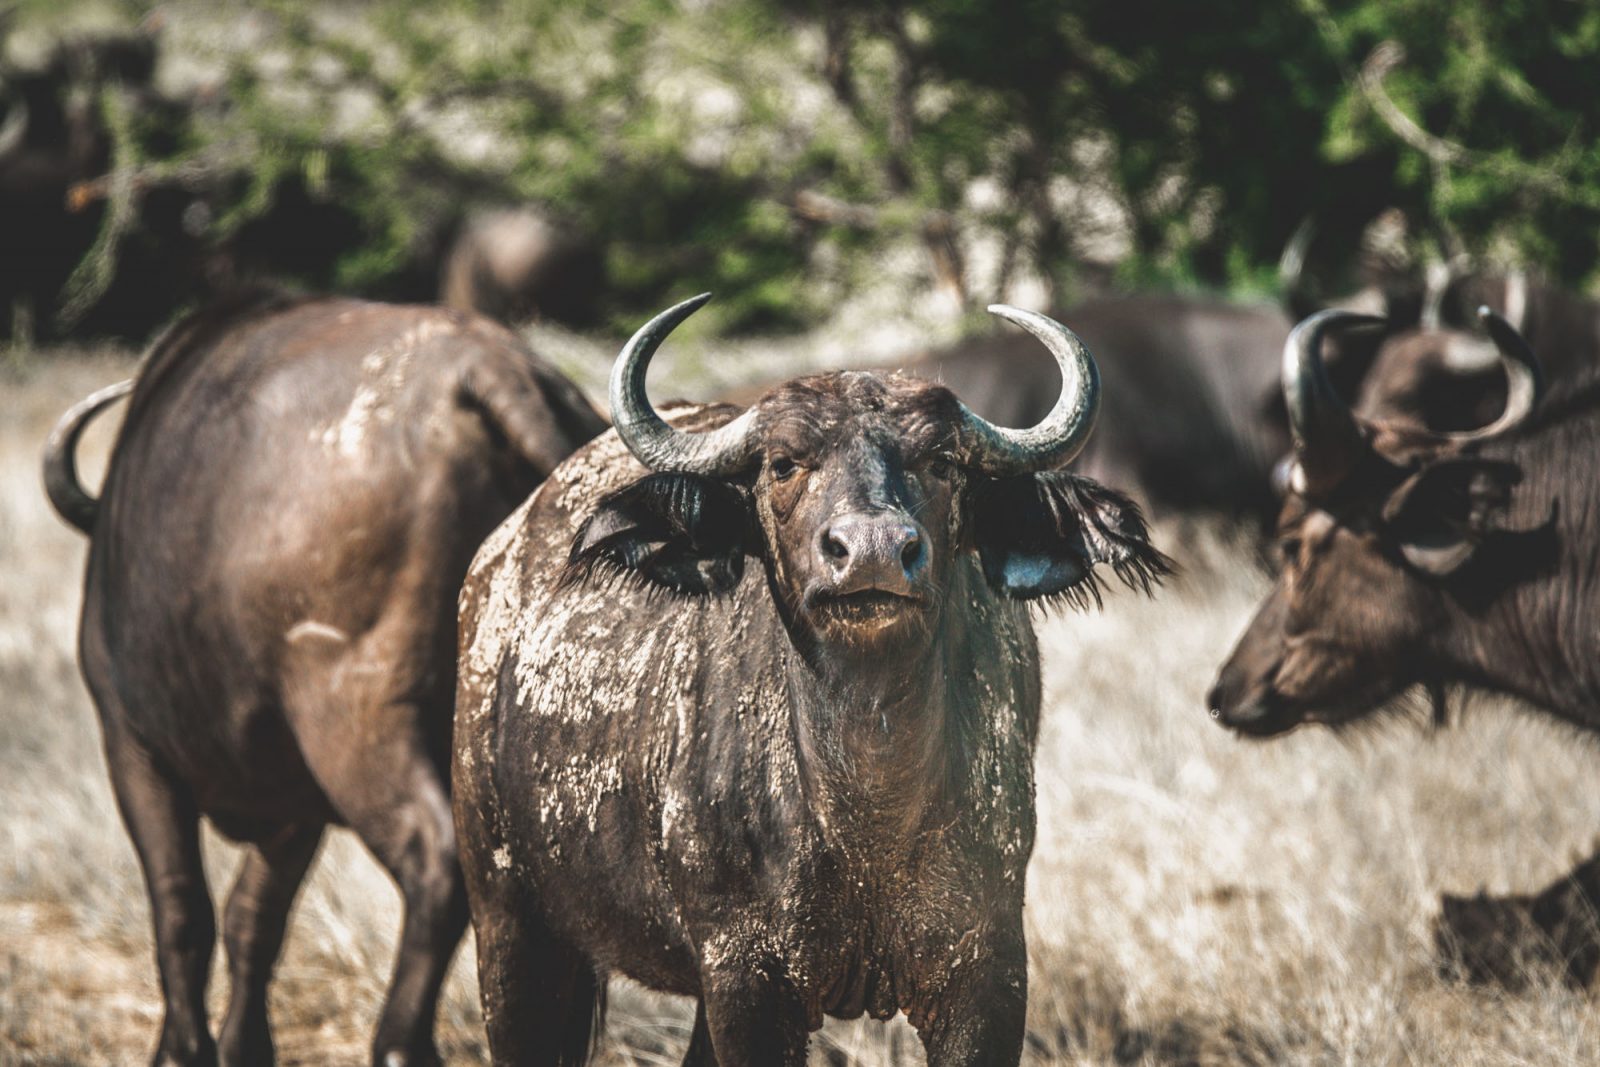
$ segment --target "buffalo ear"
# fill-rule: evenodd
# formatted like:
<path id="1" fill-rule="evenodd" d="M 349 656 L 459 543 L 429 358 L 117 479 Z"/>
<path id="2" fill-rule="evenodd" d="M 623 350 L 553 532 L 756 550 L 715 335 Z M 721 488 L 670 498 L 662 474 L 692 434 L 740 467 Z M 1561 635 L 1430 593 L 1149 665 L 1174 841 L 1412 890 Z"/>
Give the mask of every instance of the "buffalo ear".
<path id="1" fill-rule="evenodd" d="M 1474 555 L 1487 538 L 1498 531 L 1511 502 L 1511 490 L 1521 479 L 1521 471 L 1512 463 L 1457 457 L 1433 463 L 1409 477 L 1389 495 L 1382 512 L 1383 521 L 1407 562 L 1419 572 L 1439 579 L 1458 572 Z"/>
<path id="2" fill-rule="evenodd" d="M 1172 561 L 1150 544 L 1147 527 L 1137 505 L 1128 498 L 1089 479 L 1061 471 L 982 481 L 976 488 L 973 511 L 973 537 L 986 577 L 995 590 L 1015 599 L 1060 599 L 1077 606 L 1100 603 L 1102 581 L 1092 568 L 1106 562 L 1124 584 L 1147 592 L 1173 570 Z"/>
<path id="3" fill-rule="evenodd" d="M 680 596 L 722 595 L 733 590 L 742 578 L 745 553 L 752 551 L 751 514 L 747 494 L 727 482 L 690 474 L 658 473 L 647 476 L 603 498 L 574 536 L 563 581 L 585 580 L 596 570 L 616 576 L 629 576 Z"/>

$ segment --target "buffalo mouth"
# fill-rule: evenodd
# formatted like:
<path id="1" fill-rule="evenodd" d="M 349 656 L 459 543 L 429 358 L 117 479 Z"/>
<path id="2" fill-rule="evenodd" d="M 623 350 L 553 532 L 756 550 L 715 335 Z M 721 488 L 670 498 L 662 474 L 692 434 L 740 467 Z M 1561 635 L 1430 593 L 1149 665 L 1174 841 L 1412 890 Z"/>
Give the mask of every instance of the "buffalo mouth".
<path id="1" fill-rule="evenodd" d="M 874 587 L 844 592 L 824 589 L 814 592 L 810 598 L 809 608 L 813 614 L 839 624 L 854 626 L 879 626 L 889 624 L 919 613 L 925 602 L 918 596 Z"/>
<path id="2" fill-rule="evenodd" d="M 1321 701 L 1314 705 L 1289 702 L 1271 693 L 1248 707 L 1225 711 L 1213 709 L 1212 714 L 1220 723 L 1240 736 L 1253 740 L 1264 740 L 1282 736 L 1304 725 L 1320 725 L 1336 731 L 1366 718 L 1390 703 L 1393 695 L 1375 696 L 1369 692 Z"/>
<path id="3" fill-rule="evenodd" d="M 1269 702 L 1263 702 L 1251 708 L 1230 713 L 1213 710 L 1212 714 L 1226 727 L 1241 736 L 1255 740 L 1263 740 L 1281 736 L 1312 720 L 1303 712 Z"/>

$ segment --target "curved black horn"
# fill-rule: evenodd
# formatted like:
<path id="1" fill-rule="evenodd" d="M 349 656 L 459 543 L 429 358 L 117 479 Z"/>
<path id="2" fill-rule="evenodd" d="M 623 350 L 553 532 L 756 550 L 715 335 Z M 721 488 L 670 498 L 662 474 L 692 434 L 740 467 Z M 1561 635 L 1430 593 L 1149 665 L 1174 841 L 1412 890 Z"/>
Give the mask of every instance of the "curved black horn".
<path id="1" fill-rule="evenodd" d="M 1357 417 L 1332 387 L 1319 351 L 1328 330 L 1383 325 L 1385 319 L 1338 309 L 1327 309 L 1311 316 L 1295 326 L 1285 344 L 1282 371 L 1282 384 L 1297 458 L 1289 476 L 1289 487 L 1298 493 L 1315 496 L 1330 491 L 1346 476 L 1364 448 L 1365 437 Z"/>
<path id="2" fill-rule="evenodd" d="M 1479 306 L 1477 314 L 1500 355 L 1507 379 L 1507 396 L 1506 405 L 1500 416 L 1491 424 L 1472 431 L 1439 431 L 1435 435 L 1444 440 L 1461 442 L 1490 439 L 1505 434 L 1525 421 L 1536 406 L 1542 394 L 1543 383 L 1541 369 L 1536 355 L 1521 334 L 1504 318 L 1486 306 Z"/>
<path id="3" fill-rule="evenodd" d="M 669 333 L 708 301 L 712 294 L 704 293 L 678 304 L 655 316 L 635 333 L 620 353 L 609 380 L 609 399 L 612 417 L 619 436 L 638 460 L 651 470 L 684 472 L 716 476 L 734 473 L 745 465 L 750 457 L 749 432 L 755 415 L 751 409 L 719 429 L 703 433 L 683 433 L 663 421 L 647 399 L 645 381 L 650 359 Z"/>
<path id="4" fill-rule="evenodd" d="M 1045 315 L 1002 304 L 989 305 L 988 311 L 1016 324 L 1042 342 L 1055 358 L 1063 377 L 1062 390 L 1051 412 L 1037 425 L 1028 429 L 1008 429 L 994 426 L 965 407 L 961 408 L 970 463 L 988 473 L 999 477 L 1063 467 L 1082 450 L 1094 426 L 1098 410 L 1100 391 L 1098 369 L 1088 348 L 1073 331 Z"/>

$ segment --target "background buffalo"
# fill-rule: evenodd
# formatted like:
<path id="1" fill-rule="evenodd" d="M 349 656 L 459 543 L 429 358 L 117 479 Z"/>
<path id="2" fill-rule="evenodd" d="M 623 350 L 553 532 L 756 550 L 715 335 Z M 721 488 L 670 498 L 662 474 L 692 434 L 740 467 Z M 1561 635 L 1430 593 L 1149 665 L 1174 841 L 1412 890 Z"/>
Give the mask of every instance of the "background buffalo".
<path id="1" fill-rule="evenodd" d="M 484 320 L 439 309 L 248 294 L 203 310 L 172 327 L 141 367 L 99 501 L 78 486 L 73 453 L 85 422 L 127 389 L 104 391 L 67 415 L 46 452 L 46 484 L 56 508 L 91 538 L 79 645 L 83 674 L 97 706 L 116 801 L 145 873 L 165 1009 L 155 1064 L 265 1063 L 274 1059 L 266 992 L 298 889 L 328 825 L 350 825 L 399 884 L 405 903 L 404 927 L 390 989 L 371 1049 L 375 1065 L 423 1065 L 438 1062 L 432 1034 L 435 1000 L 466 918 L 443 764 L 450 734 L 456 596 L 467 562 L 483 536 L 603 422 L 576 390 L 502 329 Z M 200 818 L 248 848 L 220 927 L 228 959 L 230 1000 L 216 1041 L 207 1022 L 206 988 L 217 929 L 200 852 Z"/>

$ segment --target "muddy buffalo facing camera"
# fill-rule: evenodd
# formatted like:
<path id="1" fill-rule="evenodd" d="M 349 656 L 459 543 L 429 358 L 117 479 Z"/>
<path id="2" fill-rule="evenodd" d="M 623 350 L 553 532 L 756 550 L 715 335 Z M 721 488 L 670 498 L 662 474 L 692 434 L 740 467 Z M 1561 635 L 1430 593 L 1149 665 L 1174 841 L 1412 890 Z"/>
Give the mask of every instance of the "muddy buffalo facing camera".
<path id="1" fill-rule="evenodd" d="M 1475 430 L 1441 431 L 1357 417 L 1337 398 L 1322 371 L 1317 344 L 1326 330 L 1368 321 L 1344 312 L 1324 312 L 1299 325 L 1285 349 L 1284 386 L 1297 444 L 1278 532 L 1284 567 L 1278 581 L 1221 671 L 1209 701 L 1214 718 L 1241 734 L 1266 738 L 1310 722 L 1341 724 L 1362 719 L 1414 686 L 1463 685 L 1513 696 L 1585 729 L 1600 732 L 1600 630 L 1592 623 L 1600 609 L 1600 575 L 1593 563 L 1600 532 L 1600 487 L 1594 464 L 1600 437 L 1600 378 L 1571 384 L 1540 404 L 1541 373 L 1533 353 L 1506 321 L 1485 309 L 1480 313 L 1504 369 L 1506 402 L 1494 422 Z M 1501 927 L 1497 936 L 1516 937 L 1513 923 L 1491 908 L 1455 906 L 1445 911 L 1443 942 L 1461 947 L 1470 974 L 1491 974 L 1495 967 L 1470 963 L 1496 953 L 1475 943 L 1486 929 Z M 1547 892 L 1510 907 L 1560 943 L 1571 943 L 1573 927 L 1550 901 L 1593 907 L 1582 892 Z"/>
<path id="2" fill-rule="evenodd" d="M 139 376 L 99 502 L 80 488 L 72 459 L 85 422 L 126 388 L 104 391 L 67 414 L 46 451 L 46 484 L 57 511 L 91 537 L 80 642 L 82 669 L 100 714 L 113 789 L 148 882 L 165 1010 L 156 1064 L 270 1064 L 267 988 L 294 896 L 328 824 L 350 825 L 400 885 L 406 913 L 394 975 L 372 1048 L 375 1064 L 437 1064 L 431 1030 L 439 985 L 467 919 L 447 792 L 457 590 L 478 542 L 570 452 L 605 426 L 576 390 L 498 325 L 452 312 L 329 299 L 288 301 L 260 295 L 220 305 L 182 322 L 157 344 Z M 198 819 L 249 845 L 222 924 L 232 991 L 218 1042 L 207 1027 L 205 991 L 216 928 L 201 861 Z"/>
<path id="3" fill-rule="evenodd" d="M 1027 996 L 1021 900 L 1034 831 L 1032 762 L 1039 712 L 1039 663 L 1028 602 L 1098 600 L 1097 562 L 1140 589 L 1168 571 L 1131 502 L 1094 482 L 1054 470 L 1082 447 L 1096 415 L 1097 373 L 1087 349 L 1065 328 L 1037 314 L 995 308 L 1047 344 L 1066 379 L 1057 404 L 1039 426 L 1003 431 L 976 418 L 944 387 L 898 374 L 834 373 L 782 383 L 743 413 L 727 406 L 679 409 L 667 424 L 644 399 L 645 367 L 662 338 L 705 300 L 698 297 L 656 317 L 624 349 L 611 380 L 617 430 L 580 451 L 484 545 L 464 586 L 456 748 L 457 820 L 478 942 L 481 992 L 494 1063 L 582 1063 L 607 974 L 699 1000 L 688 1063 L 799 1064 L 822 1017 L 908 1014 L 935 1064 L 1018 1063 Z"/>

